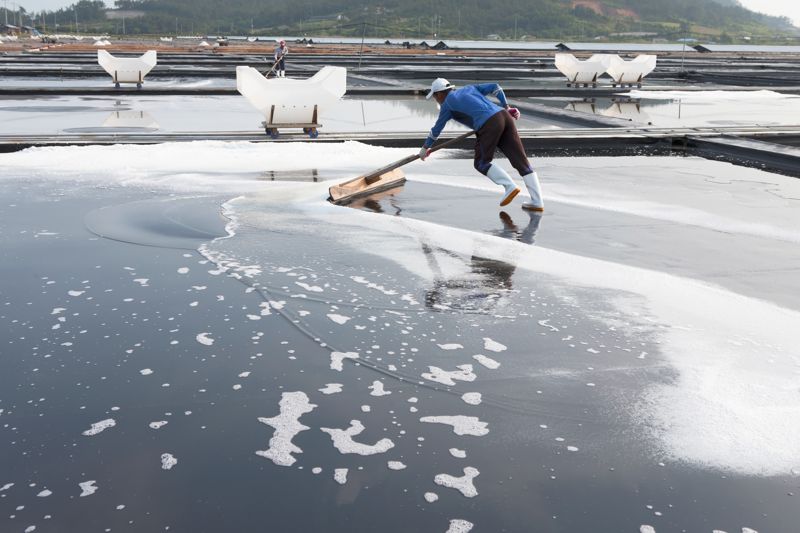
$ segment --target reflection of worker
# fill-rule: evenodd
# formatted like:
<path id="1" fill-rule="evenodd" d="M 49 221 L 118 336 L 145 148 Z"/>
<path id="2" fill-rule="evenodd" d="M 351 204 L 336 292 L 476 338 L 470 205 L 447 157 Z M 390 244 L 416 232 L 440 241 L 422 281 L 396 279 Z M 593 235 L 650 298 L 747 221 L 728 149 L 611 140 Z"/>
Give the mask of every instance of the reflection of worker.
<path id="1" fill-rule="evenodd" d="M 542 214 L 532 211 L 528 213 L 529 219 L 527 226 L 521 231 L 511 218 L 505 211 L 501 211 L 499 216 L 503 225 L 503 229 L 496 233 L 501 237 L 510 239 L 527 244 L 533 244 L 542 218 Z"/>
<path id="2" fill-rule="evenodd" d="M 274 57 L 276 65 L 275 69 L 278 77 L 285 77 L 285 57 L 288 53 L 288 48 L 286 45 L 285 40 L 280 40 L 277 48 L 276 46 Z"/>
<path id="3" fill-rule="evenodd" d="M 514 122 L 520 115 L 519 110 L 509 106 L 501 87 L 495 83 L 470 85 L 457 89 L 444 78 L 437 78 L 432 84 L 426 98 L 434 98 L 440 106 L 439 116 L 420 150 L 420 159 L 425 160 L 431 147 L 448 121 L 453 119 L 476 131 L 476 137 L 474 165 L 477 170 L 505 189 L 500 205 L 504 206 L 510 203 L 520 191 L 508 174 L 499 165 L 492 163 L 495 151 L 499 148 L 522 177 L 531 197 L 530 201 L 524 202 L 522 207 L 534 211 L 543 211 L 543 201 L 539 181 L 526 156 Z M 503 107 L 499 106 L 488 99 L 488 95 L 495 96 Z"/>

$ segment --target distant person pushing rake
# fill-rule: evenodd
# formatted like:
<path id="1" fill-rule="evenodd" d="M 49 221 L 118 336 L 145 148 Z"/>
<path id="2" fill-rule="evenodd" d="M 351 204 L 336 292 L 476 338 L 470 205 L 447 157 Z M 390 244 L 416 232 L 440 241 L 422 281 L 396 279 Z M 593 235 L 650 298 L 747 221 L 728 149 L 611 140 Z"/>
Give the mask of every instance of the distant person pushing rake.
<path id="1" fill-rule="evenodd" d="M 285 68 L 286 56 L 288 53 L 288 48 L 285 43 L 285 40 L 281 39 L 278 45 L 275 50 L 274 56 L 276 69 L 276 73 L 277 77 L 285 77 Z"/>
<path id="2" fill-rule="evenodd" d="M 519 110 L 509 106 L 501 87 L 495 83 L 470 85 L 457 89 L 444 78 L 437 78 L 432 84 L 426 99 L 434 98 L 440 106 L 440 112 L 437 120 L 419 153 L 419 157 L 424 161 L 429 154 L 429 150 L 449 120 L 453 119 L 476 131 L 474 168 L 504 188 L 504 195 L 500 205 L 505 207 L 516 197 L 520 190 L 506 172 L 493 161 L 495 150 L 499 149 L 508 159 L 510 163 L 519 173 L 531 197 L 530 201 L 523 202 L 522 208 L 534 211 L 543 211 L 543 201 L 538 178 L 525 154 L 523 145 L 513 122 L 521 116 Z M 495 96 L 503 107 L 499 106 L 488 99 L 488 95 Z"/>

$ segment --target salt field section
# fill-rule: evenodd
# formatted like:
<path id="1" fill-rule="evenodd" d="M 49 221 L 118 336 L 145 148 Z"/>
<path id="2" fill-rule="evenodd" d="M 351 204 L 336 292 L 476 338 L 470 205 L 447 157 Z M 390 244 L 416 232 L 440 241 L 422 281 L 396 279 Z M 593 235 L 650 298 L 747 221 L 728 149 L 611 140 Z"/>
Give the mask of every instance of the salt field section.
<path id="1" fill-rule="evenodd" d="M 259 54 L 235 50 L 164 58 L 164 65 L 188 69 L 194 56 L 220 75 L 172 76 L 160 63 L 141 89 L 114 89 L 84 52 L 13 52 L 0 59 L 0 144 L 0 532 L 476 532 L 787 533 L 798 531 L 800 482 L 800 84 L 773 86 L 752 79 L 753 64 L 778 65 L 800 80 L 799 56 L 690 55 L 694 72 L 720 74 L 712 81 L 679 75 L 680 53 L 669 49 L 644 87 L 566 87 L 546 46 L 497 54 L 497 70 L 469 79 L 470 48 L 424 55 L 413 73 L 387 47 L 356 66 L 358 45 L 321 57 L 298 55 L 292 77 L 307 79 L 327 62 L 348 67 L 347 94 L 319 116 L 318 139 L 288 127 L 274 140 L 265 134 L 262 115 L 236 92 L 233 69 Z M 500 208 L 500 188 L 474 170 L 472 140 L 403 166 L 406 183 L 337 206 L 327 200 L 330 187 L 416 153 L 437 117 L 437 106 L 420 92 L 451 67 L 458 86 L 495 77 L 523 113 L 516 125 L 544 190 L 544 212 L 520 209 L 522 197 Z M 72 60 L 84 74 L 61 78 L 53 70 Z M 468 131 L 451 121 L 444 139 Z M 23 72 L 20 63 L 36 64 L 36 75 Z"/>

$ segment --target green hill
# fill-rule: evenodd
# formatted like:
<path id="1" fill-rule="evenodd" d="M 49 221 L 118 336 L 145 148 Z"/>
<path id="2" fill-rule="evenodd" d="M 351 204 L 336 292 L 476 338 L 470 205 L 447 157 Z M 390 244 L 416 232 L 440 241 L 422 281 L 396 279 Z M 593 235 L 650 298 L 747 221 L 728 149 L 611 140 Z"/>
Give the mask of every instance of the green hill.
<path id="1" fill-rule="evenodd" d="M 792 26 L 786 18 L 772 17 L 748 11 L 735 0 L 441 0 L 366 0 L 358 4 L 348 0 L 297 0 L 293 2 L 250 0 L 116 0 L 116 9 L 130 12 L 125 21 L 125 33 L 261 35 L 356 35 L 405 37 L 409 39 L 484 38 L 492 34 L 503 38 L 550 39 L 560 40 L 606 38 L 610 40 L 675 39 L 688 36 L 700 39 L 728 42 L 748 37 L 756 41 L 773 40 L 783 35 L 799 35 L 800 31 Z M 122 31 L 121 18 L 107 20 L 101 0 L 82 0 L 72 7 L 37 16 L 38 19 L 72 21 L 77 11 L 79 21 L 90 28 L 118 33 Z"/>

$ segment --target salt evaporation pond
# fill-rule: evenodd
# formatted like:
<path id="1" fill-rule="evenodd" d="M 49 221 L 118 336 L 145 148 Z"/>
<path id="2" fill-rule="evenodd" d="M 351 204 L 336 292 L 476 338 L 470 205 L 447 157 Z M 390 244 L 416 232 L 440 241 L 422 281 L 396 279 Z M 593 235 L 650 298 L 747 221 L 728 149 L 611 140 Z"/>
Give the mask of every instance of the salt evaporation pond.
<path id="1" fill-rule="evenodd" d="M 544 217 L 531 217 L 516 206 L 500 211 L 492 185 L 471 171 L 471 161 L 435 158 L 409 167 L 407 188 L 346 209 L 325 203 L 326 183 L 264 180 L 265 170 L 304 173 L 317 168 L 326 179 L 338 180 L 405 155 L 407 151 L 359 145 L 200 143 L 173 145 L 33 149 L 0 156 L 3 254 L 0 314 L 5 340 L 0 374 L 0 531 L 38 531 L 531 531 L 790 531 L 797 522 L 796 489 L 800 467 L 799 340 L 797 180 L 695 158 L 554 158 L 537 161 L 548 201 Z"/>
<path id="2" fill-rule="evenodd" d="M 121 97 L 87 97 L 63 96 L 33 99 L 7 99 L 0 102 L 0 120 L 17 134 L 104 133 L 112 134 L 119 131 L 163 132 L 234 131 L 256 133 L 263 130 L 262 118 L 242 96 L 143 96 Z M 378 98 L 364 97 L 355 99 L 346 98 L 321 113 L 322 130 L 329 133 L 346 132 L 420 132 L 420 144 L 436 119 L 438 112 L 436 105 L 423 98 Z M 519 128 L 553 128 L 547 121 L 524 118 L 519 123 Z M 447 130 L 466 131 L 466 127 L 453 123 Z"/>
<path id="3" fill-rule="evenodd" d="M 718 127 L 751 125 L 766 126 L 796 125 L 800 116 L 800 96 L 768 91 L 722 91 L 634 90 L 627 94 L 621 94 L 615 98 L 578 98 L 574 99 L 554 98 L 534 98 L 530 101 L 573 111 L 629 120 L 638 123 L 664 127 Z"/>

